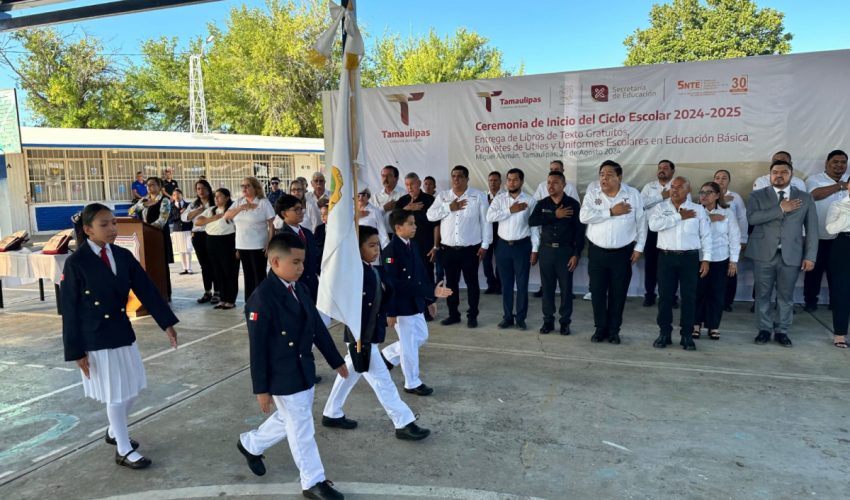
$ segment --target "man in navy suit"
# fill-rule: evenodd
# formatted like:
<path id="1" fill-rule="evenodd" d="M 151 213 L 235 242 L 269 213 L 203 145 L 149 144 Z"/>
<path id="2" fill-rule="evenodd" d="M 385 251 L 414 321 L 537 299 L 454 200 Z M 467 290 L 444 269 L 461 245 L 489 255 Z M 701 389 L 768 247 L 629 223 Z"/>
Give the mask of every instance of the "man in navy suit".
<path id="1" fill-rule="evenodd" d="M 250 366 L 253 389 L 262 412 L 269 413 L 276 409 L 258 429 L 241 434 L 237 446 L 255 475 L 264 475 L 266 470 L 261 456 L 265 450 L 287 437 L 294 461 L 299 470 L 303 496 L 308 498 L 339 499 L 344 498 L 326 479 L 314 435 L 312 408 L 314 396 L 315 368 L 312 346 L 316 346 L 330 365 L 343 377 L 349 376 L 347 368 L 304 285 L 298 282 L 305 257 L 304 245 L 299 237 L 289 234 L 278 234 L 269 241 L 267 254 L 271 270 L 267 279 L 260 284 L 246 302 L 245 308 L 250 344 Z"/>
<path id="2" fill-rule="evenodd" d="M 400 340 L 384 348 L 382 352 L 390 369 L 400 363 L 405 379 L 404 392 L 423 396 L 430 395 L 434 390 L 422 382 L 419 376 L 419 349 L 428 338 L 428 329 L 424 314 L 427 308 L 433 317 L 436 312 L 433 284 L 429 281 L 422 257 L 416 244 L 412 241 L 417 230 L 414 215 L 404 210 L 398 210 L 391 213 L 390 220 L 394 230 L 394 235 L 388 246 L 384 248 L 382 261 L 390 280 L 394 283 L 395 293 L 387 309 L 388 326 L 394 326 Z"/>
<path id="3" fill-rule="evenodd" d="M 275 204 L 276 214 L 285 222 L 277 233 L 290 233 L 299 237 L 305 247 L 304 271 L 299 279 L 300 283 L 304 284 L 309 292 L 313 304 L 316 303 L 318 292 L 318 278 L 321 262 L 321 258 L 314 234 L 307 228 L 301 225 L 304 218 L 304 208 L 301 201 L 293 195 L 283 194 Z"/>

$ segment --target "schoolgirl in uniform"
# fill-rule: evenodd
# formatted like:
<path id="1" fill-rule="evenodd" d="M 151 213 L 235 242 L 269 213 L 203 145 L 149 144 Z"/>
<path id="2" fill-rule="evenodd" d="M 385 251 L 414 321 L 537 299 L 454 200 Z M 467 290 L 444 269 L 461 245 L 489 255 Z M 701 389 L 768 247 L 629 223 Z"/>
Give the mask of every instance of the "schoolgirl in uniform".
<path id="1" fill-rule="evenodd" d="M 172 194 L 171 198 L 172 206 L 170 217 L 171 221 L 171 235 L 172 243 L 175 253 L 180 254 L 182 267 L 181 275 L 193 274 L 192 267 L 192 255 L 193 251 L 192 240 L 192 221 L 187 222 L 182 220 L 182 216 L 183 212 L 188 210 L 189 203 L 184 197 L 182 190 L 176 188 Z"/>
<path id="2" fill-rule="evenodd" d="M 94 203 L 85 207 L 81 214 L 80 222 L 84 236 L 76 252 L 67 259 L 62 277 L 61 290 L 64 353 L 66 361 L 76 361 L 81 371 L 85 396 L 105 403 L 109 422 L 105 437 L 105 442 L 116 446 L 115 463 L 134 469 L 148 468 L 152 461 L 135 451 L 140 445 L 129 438 L 127 424 L 131 409 L 140 391 L 146 387 L 145 369 L 136 343 L 136 338 L 125 309 L 129 293 L 132 290 L 161 328 L 166 332 L 172 346 L 177 347 L 177 334 L 173 327 L 178 321 L 154 284 L 130 251 L 113 245 L 117 234 L 117 222 L 111 210 L 102 204 Z"/>

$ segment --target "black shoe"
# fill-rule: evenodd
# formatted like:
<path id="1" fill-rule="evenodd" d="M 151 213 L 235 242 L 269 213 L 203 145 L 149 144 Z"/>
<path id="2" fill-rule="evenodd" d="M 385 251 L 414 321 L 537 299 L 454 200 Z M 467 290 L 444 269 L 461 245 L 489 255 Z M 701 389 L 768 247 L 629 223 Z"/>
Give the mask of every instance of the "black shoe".
<path id="1" fill-rule="evenodd" d="M 214 305 L 219 303 L 221 300 L 219 295 L 213 295 L 210 300 L 210 303 Z"/>
<path id="2" fill-rule="evenodd" d="M 430 435 L 430 430 L 417 426 L 413 421 L 403 428 L 395 430 L 395 434 L 398 439 L 415 441 L 424 439 Z"/>
<path id="3" fill-rule="evenodd" d="M 516 323 L 517 329 L 523 331 L 527 330 L 527 325 L 525 321 L 523 320 L 517 320 Z"/>
<path id="4" fill-rule="evenodd" d="M 754 304 L 752 305 L 751 305 L 749 309 L 750 313 L 754 313 L 755 312 L 755 308 Z"/>
<path id="5" fill-rule="evenodd" d="M 611 344 L 619 345 L 621 342 L 621 338 L 620 340 L 619 334 L 615 333 L 609 336 L 608 341 Z"/>
<path id="6" fill-rule="evenodd" d="M 183 275 L 187 275 L 191 273 L 187 270 L 185 270 L 178 274 Z"/>
<path id="7" fill-rule="evenodd" d="M 674 296 L 672 306 L 674 309 L 678 309 L 679 307 L 679 300 L 677 296 Z"/>
<path id="8" fill-rule="evenodd" d="M 129 460 L 128 456 L 134 452 L 132 451 L 127 454 L 123 456 L 116 451 L 115 456 L 115 461 L 118 465 L 127 467 L 133 469 L 143 469 L 148 467 L 153 463 L 149 458 L 143 457 L 134 462 Z"/>
<path id="9" fill-rule="evenodd" d="M 396 365 L 394 365 L 386 359 L 382 352 L 379 351 L 382 359 L 385 365 L 390 372 L 395 366 Z"/>
<path id="10" fill-rule="evenodd" d="M 434 320 L 435 318 L 429 313 L 426 311 L 424 314 L 424 318 L 426 322 L 430 322 Z"/>
<path id="11" fill-rule="evenodd" d="M 206 303 L 211 302 L 212 298 L 213 298 L 212 294 L 206 293 L 201 297 L 202 298 L 197 299 L 197 303 L 202 304 Z"/>
<path id="12" fill-rule="evenodd" d="M 328 480 L 317 483 L 307 490 L 302 490 L 302 496 L 313 499 L 324 500 L 344 500 L 344 495 L 333 488 L 333 483 Z"/>
<path id="13" fill-rule="evenodd" d="M 763 345 L 769 342 L 771 338 L 771 332 L 762 330 L 758 332 L 757 336 L 755 338 L 754 342 L 759 345 Z"/>
<path id="14" fill-rule="evenodd" d="M 253 455 L 245 449 L 241 443 L 241 440 L 237 440 L 237 448 L 241 454 L 245 457 L 250 470 L 257 476 L 262 476 L 266 474 L 266 469 L 262 459 L 265 457 L 262 455 Z"/>
<path id="15" fill-rule="evenodd" d="M 415 394 L 421 396 L 427 396 L 433 394 L 433 388 L 429 387 L 423 383 L 417 387 L 412 389 L 404 388 L 404 392 L 411 394 Z"/>
<path id="16" fill-rule="evenodd" d="M 336 418 L 328 417 L 323 415 L 322 418 L 322 422 L 321 422 L 324 427 L 346 429 L 353 429 L 357 427 L 357 421 L 349 419 L 344 416 Z"/>
<path id="17" fill-rule="evenodd" d="M 322 376 L 318 375 L 316 375 L 314 379 L 314 384 L 319 384 L 321 381 L 322 383 Z"/>
<path id="18" fill-rule="evenodd" d="M 696 346 L 690 333 L 683 333 L 681 336 L 681 344 L 684 350 L 689 351 L 696 351 Z"/>
<path id="19" fill-rule="evenodd" d="M 774 340 L 784 347 L 792 347 L 792 343 L 790 339 L 787 334 L 781 333 L 774 333 Z"/>
<path id="20" fill-rule="evenodd" d="M 803 307 L 803 311 L 806 312 L 812 313 L 817 311 L 818 309 L 818 305 L 816 304 L 807 304 Z"/>
<path id="21" fill-rule="evenodd" d="M 560 328 L 560 335 L 562 335 L 567 336 L 571 334 L 570 326 L 566 324 L 562 324 Z"/>
<path id="22" fill-rule="evenodd" d="M 543 293 L 542 288 L 535 292 L 534 292 L 533 296 L 536 298 L 541 298 L 543 297 Z"/>
<path id="23" fill-rule="evenodd" d="M 504 319 L 496 326 L 500 329 L 505 329 L 510 327 L 514 325 L 514 321 L 512 320 Z"/>
<path id="24" fill-rule="evenodd" d="M 105 442 L 116 447 L 117 443 L 116 439 L 109 436 L 108 431 L 108 427 L 105 434 Z M 139 448 L 139 444 L 136 440 L 130 439 L 130 443 L 133 450 L 137 450 Z"/>
<path id="25" fill-rule="evenodd" d="M 441 321 L 441 325 L 447 326 L 459 323 L 462 321 L 459 317 L 450 317 L 452 316 L 442 319 Z"/>
<path id="26" fill-rule="evenodd" d="M 656 302 L 656 297 L 654 296 L 645 296 L 642 305 L 644 307 L 652 307 Z"/>
<path id="27" fill-rule="evenodd" d="M 653 343 L 653 347 L 658 348 L 666 348 L 666 346 L 672 343 L 670 335 L 661 333 L 656 339 Z"/>
<path id="28" fill-rule="evenodd" d="M 733 312 L 733 307 L 730 305 L 728 305 L 724 307 L 724 311 L 727 312 Z"/>
<path id="29" fill-rule="evenodd" d="M 592 335 L 591 340 L 591 342 L 598 343 L 607 340 L 609 334 L 598 331 L 597 331 Z"/>
<path id="30" fill-rule="evenodd" d="M 548 334 L 554 330 L 554 324 L 552 323 L 544 323 L 540 329 L 539 328 L 539 333 L 544 334 Z"/>
<path id="31" fill-rule="evenodd" d="M 473 317 L 469 317 L 467 321 L 467 327 L 470 328 L 475 328 L 479 325 L 478 324 L 477 318 Z"/>

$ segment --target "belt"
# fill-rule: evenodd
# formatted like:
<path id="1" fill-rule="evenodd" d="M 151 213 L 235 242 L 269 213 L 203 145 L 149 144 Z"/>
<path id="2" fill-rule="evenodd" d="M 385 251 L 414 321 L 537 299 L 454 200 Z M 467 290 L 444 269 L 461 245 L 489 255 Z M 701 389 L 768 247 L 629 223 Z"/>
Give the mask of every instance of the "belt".
<path id="1" fill-rule="evenodd" d="M 561 244 L 557 242 L 554 242 L 550 243 L 544 243 L 542 244 L 543 246 L 556 249 L 561 247 Z"/>
<path id="2" fill-rule="evenodd" d="M 693 250 L 673 250 L 659 249 L 660 252 L 664 254 L 671 255 L 684 255 L 695 254 L 699 252 L 700 251 L 695 249 Z"/>
<path id="3" fill-rule="evenodd" d="M 508 245 L 511 246 L 525 242 L 531 239 L 529 238 L 531 237 L 527 237 L 517 240 L 501 240 L 499 241 L 503 242 Z"/>
<path id="4" fill-rule="evenodd" d="M 480 246 L 480 242 L 479 244 L 464 246 L 455 246 L 441 245 L 441 248 L 446 248 L 456 250 L 461 250 L 474 247 L 476 246 Z"/>
<path id="5" fill-rule="evenodd" d="M 591 242 L 590 245 L 595 248 L 601 251 L 610 253 L 623 251 L 633 249 L 635 244 L 631 243 L 623 247 L 611 249 L 601 247 Z"/>

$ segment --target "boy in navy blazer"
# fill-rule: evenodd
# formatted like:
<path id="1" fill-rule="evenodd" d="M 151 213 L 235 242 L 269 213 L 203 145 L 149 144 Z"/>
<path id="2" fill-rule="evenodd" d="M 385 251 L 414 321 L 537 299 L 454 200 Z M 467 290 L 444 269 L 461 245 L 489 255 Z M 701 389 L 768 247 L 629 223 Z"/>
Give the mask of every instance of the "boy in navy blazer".
<path id="1" fill-rule="evenodd" d="M 361 373 L 370 385 L 384 409 L 393 422 L 397 439 L 420 440 L 425 438 L 430 434 L 429 430 L 418 427 L 414 422 L 416 418 L 411 410 L 401 399 L 387 368 L 381 359 L 377 345 L 385 341 L 387 310 L 397 292 L 381 266 L 372 266 L 370 263 L 377 259 L 381 251 L 378 230 L 369 226 L 359 226 L 359 243 L 363 269 L 363 288 L 361 322 L 361 351 L 368 360 L 367 369 Z M 356 421 L 346 418 L 343 410 L 344 402 L 362 375 L 355 370 L 351 354 L 347 354 L 345 361 L 351 375 L 348 379 L 337 376 L 324 409 L 322 421 L 323 426 L 347 429 L 354 429 L 357 425 Z M 346 327 L 344 340 L 349 346 L 349 351 L 355 353 L 356 340 Z"/>
<path id="2" fill-rule="evenodd" d="M 314 435 L 312 407 L 314 397 L 315 367 L 312 349 L 314 343 L 329 364 L 343 377 L 348 377 L 348 371 L 343 359 L 337 350 L 306 288 L 298 280 L 303 270 L 305 255 L 304 244 L 298 236 L 286 233 L 274 236 L 269 243 L 267 254 L 271 270 L 267 279 L 262 281 L 245 305 L 250 347 L 252 389 L 264 414 L 276 409 L 258 429 L 241 434 L 237 446 L 255 475 L 264 475 L 266 470 L 262 458 L 263 451 L 287 437 L 294 461 L 299 470 L 303 496 L 308 498 L 339 499 L 344 498 L 326 478 Z"/>
<path id="3" fill-rule="evenodd" d="M 405 392 L 422 396 L 430 395 L 434 390 L 421 381 L 419 371 L 419 349 L 428 338 L 428 329 L 424 314 L 428 307 L 433 317 L 436 313 L 433 286 L 429 279 L 418 247 L 412 240 L 416 233 L 417 228 L 414 217 L 410 212 L 400 210 L 390 213 L 390 220 L 395 234 L 383 252 L 382 261 L 390 280 L 394 283 L 396 292 L 388 305 L 387 315 L 389 326 L 394 326 L 400 340 L 384 348 L 382 352 L 388 368 L 401 364 L 405 380 L 404 388 Z"/>
<path id="4" fill-rule="evenodd" d="M 304 208 L 300 199 L 290 194 L 283 194 L 275 204 L 276 214 L 284 220 L 284 224 L 277 233 L 288 233 L 298 236 L 304 245 L 305 253 L 304 270 L 298 281 L 307 287 L 314 305 L 318 295 L 318 277 L 320 270 L 321 258 L 314 234 L 307 228 L 301 225 L 304 218 Z"/>

